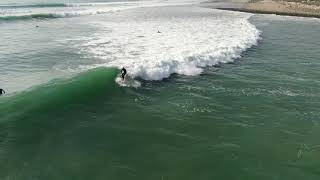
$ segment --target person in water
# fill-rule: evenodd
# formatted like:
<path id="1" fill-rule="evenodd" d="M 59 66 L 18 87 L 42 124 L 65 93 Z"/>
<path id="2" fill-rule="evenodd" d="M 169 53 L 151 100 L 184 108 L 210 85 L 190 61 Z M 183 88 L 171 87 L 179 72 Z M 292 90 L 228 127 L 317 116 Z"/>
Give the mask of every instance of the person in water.
<path id="1" fill-rule="evenodd" d="M 125 76 L 127 73 L 126 69 L 123 67 L 121 70 L 121 77 L 124 81 Z"/>
<path id="2" fill-rule="evenodd" d="M 0 88 L 0 95 L 5 94 L 5 91 L 4 90 Z"/>

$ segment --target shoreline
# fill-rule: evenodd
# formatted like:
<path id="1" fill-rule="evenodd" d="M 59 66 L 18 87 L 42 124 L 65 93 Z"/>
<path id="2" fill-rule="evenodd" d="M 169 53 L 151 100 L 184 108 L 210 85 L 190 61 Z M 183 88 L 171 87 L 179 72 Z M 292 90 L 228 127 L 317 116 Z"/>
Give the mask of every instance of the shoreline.
<path id="1" fill-rule="evenodd" d="M 307 17 L 320 18 L 320 5 L 311 4 L 298 2 L 292 2 L 281 0 L 262 0 L 260 1 L 253 1 L 245 3 L 240 7 L 216 7 L 216 9 L 234 11 L 245 12 L 249 13 L 262 14 L 271 14 L 288 16 Z"/>

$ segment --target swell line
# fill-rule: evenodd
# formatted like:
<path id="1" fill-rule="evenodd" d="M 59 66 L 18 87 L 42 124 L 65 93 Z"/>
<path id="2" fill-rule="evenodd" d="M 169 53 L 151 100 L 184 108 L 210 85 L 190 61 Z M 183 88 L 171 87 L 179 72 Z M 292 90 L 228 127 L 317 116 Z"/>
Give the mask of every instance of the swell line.
<path id="1" fill-rule="evenodd" d="M 11 21 L 22 20 L 39 19 L 49 19 L 58 18 L 65 17 L 62 15 L 52 13 L 44 14 L 46 13 L 42 14 L 40 13 L 38 14 L 33 14 L 17 16 L 0 16 L 0 21 Z"/>
<path id="2" fill-rule="evenodd" d="M 38 8 L 55 7 L 69 7 L 70 5 L 62 3 L 50 3 L 46 4 L 32 4 L 16 5 L 0 5 L 0 9 L 9 9 L 26 8 Z"/>

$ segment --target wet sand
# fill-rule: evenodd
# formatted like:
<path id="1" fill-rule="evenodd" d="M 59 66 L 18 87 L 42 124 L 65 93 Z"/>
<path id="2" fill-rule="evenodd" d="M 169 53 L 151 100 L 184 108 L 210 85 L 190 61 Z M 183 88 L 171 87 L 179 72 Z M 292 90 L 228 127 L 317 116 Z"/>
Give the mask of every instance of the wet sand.
<path id="1" fill-rule="evenodd" d="M 263 0 L 261 1 L 251 1 L 243 4 L 243 6 L 235 7 L 218 7 L 218 9 L 229 10 L 237 11 L 254 13 L 269 14 L 285 15 L 290 16 L 314 17 L 319 18 L 320 18 L 320 8 L 319 4 L 305 1 L 295 2 L 290 1 L 274 0 Z"/>

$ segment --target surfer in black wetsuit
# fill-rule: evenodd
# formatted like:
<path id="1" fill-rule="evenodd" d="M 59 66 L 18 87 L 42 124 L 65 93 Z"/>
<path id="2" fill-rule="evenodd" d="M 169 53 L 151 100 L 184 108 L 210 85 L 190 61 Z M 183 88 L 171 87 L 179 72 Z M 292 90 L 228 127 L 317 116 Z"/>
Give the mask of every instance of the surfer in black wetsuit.
<path id="1" fill-rule="evenodd" d="M 126 69 L 123 67 L 121 70 L 121 77 L 123 81 L 125 77 L 125 76 L 127 73 Z"/>
<path id="2" fill-rule="evenodd" d="M 5 91 L 4 90 L 0 88 L 0 95 L 5 94 Z"/>

